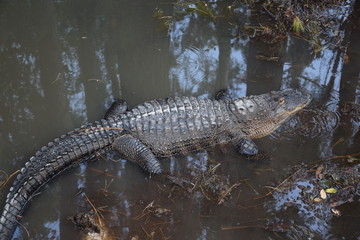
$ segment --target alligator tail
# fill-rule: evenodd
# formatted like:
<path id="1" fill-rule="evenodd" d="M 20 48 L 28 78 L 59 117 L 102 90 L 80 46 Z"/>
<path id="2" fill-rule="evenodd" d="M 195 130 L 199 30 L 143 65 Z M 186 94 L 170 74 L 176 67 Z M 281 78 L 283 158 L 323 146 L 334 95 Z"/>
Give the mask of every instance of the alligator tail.
<path id="1" fill-rule="evenodd" d="M 46 183 L 65 170 L 71 169 L 84 161 L 91 159 L 94 152 L 100 152 L 108 150 L 115 138 L 121 134 L 122 129 L 116 127 L 115 121 L 111 118 L 106 120 L 102 120 L 93 124 L 89 124 L 64 135 L 45 146 L 32 157 L 30 159 L 21 170 L 14 182 L 7 197 L 4 209 L 0 218 L 0 240 L 11 239 L 16 227 L 27 204 L 38 190 Z"/>

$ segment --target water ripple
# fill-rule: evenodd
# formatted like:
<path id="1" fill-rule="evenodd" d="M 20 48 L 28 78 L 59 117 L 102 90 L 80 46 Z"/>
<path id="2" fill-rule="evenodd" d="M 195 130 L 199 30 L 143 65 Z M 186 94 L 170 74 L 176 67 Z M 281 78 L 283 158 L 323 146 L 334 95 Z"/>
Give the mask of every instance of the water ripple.
<path id="1" fill-rule="evenodd" d="M 187 48 L 177 57 L 176 62 L 176 67 L 172 69 L 172 73 L 177 79 L 181 80 L 180 82 L 182 89 L 186 89 L 191 86 L 189 82 L 188 84 L 188 80 L 191 80 L 191 84 L 197 84 L 203 81 L 207 77 L 209 70 L 208 58 L 205 52 L 197 47 L 192 46 Z"/>
<path id="2" fill-rule="evenodd" d="M 314 138 L 318 138 L 327 134 L 331 132 L 339 125 L 340 115 L 338 112 L 333 112 L 324 110 L 308 108 L 302 110 L 290 120 L 282 125 L 279 129 L 269 136 L 275 139 L 290 140 L 294 140 L 299 137 Z"/>

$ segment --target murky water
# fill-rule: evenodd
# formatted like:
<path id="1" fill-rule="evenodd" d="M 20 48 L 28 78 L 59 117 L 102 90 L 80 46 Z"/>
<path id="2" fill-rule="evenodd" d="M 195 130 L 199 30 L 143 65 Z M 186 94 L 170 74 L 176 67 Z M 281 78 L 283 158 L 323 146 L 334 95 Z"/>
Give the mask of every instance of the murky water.
<path id="1" fill-rule="evenodd" d="M 162 8 L 165 14 L 171 16 L 178 11 L 178 6 L 153 0 L 141 1 L 4 1 L 0 4 L 0 169 L 8 175 L 21 168 L 31 155 L 54 138 L 85 123 L 101 119 L 114 98 L 125 99 L 131 107 L 146 100 L 162 97 L 185 95 L 211 98 L 220 89 L 228 88 L 234 96 L 257 94 L 289 87 L 304 87 L 310 91 L 314 99 L 311 107 L 273 135 L 257 141 L 259 148 L 265 152 L 267 158 L 255 162 L 243 158 L 230 149 L 225 153 L 217 149 L 184 157 L 176 157 L 163 161 L 166 169 L 192 175 L 206 171 L 210 164 L 221 162 L 221 174 L 231 183 L 241 182 L 226 205 L 218 205 L 199 192 L 184 196 L 173 190 L 170 184 L 161 184 L 148 178 L 137 166 L 109 155 L 100 157 L 98 161 L 87 164 L 59 177 L 43 188 L 40 196 L 35 197 L 27 209 L 15 236 L 21 239 L 77 239 L 80 235 L 67 218 L 77 213 L 91 209 L 83 193 L 98 207 L 102 207 L 105 220 L 113 239 L 129 239 L 133 237 L 163 239 L 287 239 L 287 235 L 263 229 L 264 223 L 270 218 L 297 219 L 297 224 L 312 229 L 318 236 L 349 239 L 359 236 L 360 208 L 358 201 L 341 207 L 344 214 L 340 217 L 331 217 L 310 227 L 309 221 L 294 210 L 284 214 L 267 208 L 265 202 L 270 198 L 254 199 L 267 193 L 267 186 L 275 186 L 289 174 L 289 168 L 301 163 L 312 164 L 319 160 L 337 155 L 353 154 L 360 151 L 360 110 L 356 107 L 360 102 L 360 44 L 360 31 L 347 29 L 347 37 L 339 49 L 325 48 L 318 57 L 313 56 L 306 41 L 290 38 L 275 47 L 275 52 L 280 58 L 275 61 L 261 60 L 265 47 L 260 43 L 239 37 L 235 26 L 190 14 L 174 19 L 169 32 L 160 20 L 153 17 L 157 9 Z M 151 203 L 169 210 L 168 214 L 157 217 L 143 210 Z M 2 189 L 1 207 L 8 189 Z M 352 107 L 344 112 L 343 105 L 350 102 Z M 237 9 L 239 14 L 250 15 L 243 9 Z"/>

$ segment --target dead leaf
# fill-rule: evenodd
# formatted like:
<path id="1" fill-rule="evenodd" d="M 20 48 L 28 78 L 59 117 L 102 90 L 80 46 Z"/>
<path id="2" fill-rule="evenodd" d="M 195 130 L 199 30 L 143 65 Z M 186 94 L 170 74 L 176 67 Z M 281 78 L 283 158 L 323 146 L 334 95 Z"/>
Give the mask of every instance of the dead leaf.
<path id="1" fill-rule="evenodd" d="M 323 171 L 324 167 L 323 165 L 320 165 L 316 170 L 315 174 L 316 178 L 321 179 L 323 178 L 323 174 L 321 172 Z"/>
<path id="2" fill-rule="evenodd" d="M 330 210 L 332 211 L 334 215 L 339 216 L 341 216 L 341 214 L 340 210 L 333 208 Z"/>
<path id="3" fill-rule="evenodd" d="M 327 197 L 327 195 L 324 189 L 323 188 L 320 192 L 320 195 L 322 199 L 326 199 Z"/>

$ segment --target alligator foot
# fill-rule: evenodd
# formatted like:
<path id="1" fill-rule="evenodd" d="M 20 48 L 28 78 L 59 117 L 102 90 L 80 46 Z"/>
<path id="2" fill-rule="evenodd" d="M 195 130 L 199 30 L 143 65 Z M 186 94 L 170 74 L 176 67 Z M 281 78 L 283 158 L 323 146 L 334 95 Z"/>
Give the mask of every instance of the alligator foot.
<path id="1" fill-rule="evenodd" d="M 250 139 L 244 138 L 235 138 L 233 142 L 234 145 L 241 154 L 248 155 L 254 155 L 259 153 L 258 149 L 254 142 Z"/>
<path id="2" fill-rule="evenodd" d="M 151 150 L 138 139 L 129 134 L 125 134 L 117 138 L 116 138 L 113 144 L 113 148 L 119 152 L 123 156 L 127 159 L 139 165 L 147 172 L 157 174 L 161 174 L 162 170 L 160 163 Z"/>

